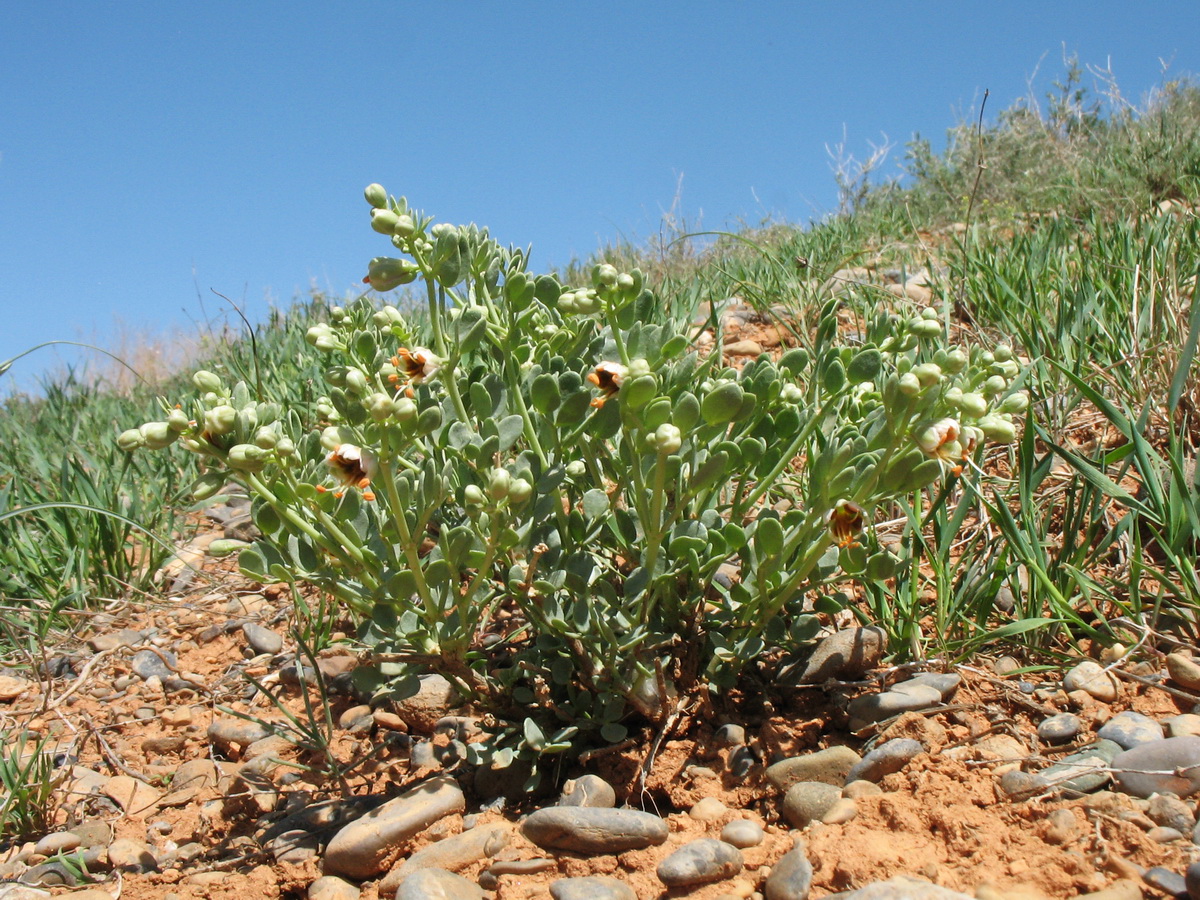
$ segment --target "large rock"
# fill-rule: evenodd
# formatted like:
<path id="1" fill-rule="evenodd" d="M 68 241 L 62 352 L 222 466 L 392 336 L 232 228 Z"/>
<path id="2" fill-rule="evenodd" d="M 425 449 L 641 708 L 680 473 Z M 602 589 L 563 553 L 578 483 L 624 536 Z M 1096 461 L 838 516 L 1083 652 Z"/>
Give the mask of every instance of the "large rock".
<path id="1" fill-rule="evenodd" d="M 383 871 L 390 857 L 397 847 L 442 817 L 465 811 L 465 798 L 460 788 L 452 779 L 443 776 L 434 778 L 391 800 L 342 828 L 329 843 L 324 856 L 324 874 L 337 874 L 359 879 L 370 879 Z"/>
<path id="2" fill-rule="evenodd" d="M 1170 738 L 1143 744 L 1117 754 L 1112 760 L 1111 765 L 1116 783 L 1122 791 L 1141 797 L 1148 797 L 1154 793 L 1172 793 L 1182 797 L 1188 797 L 1200 790 L 1200 737 L 1186 736 Z"/>
<path id="3" fill-rule="evenodd" d="M 586 807 L 549 807 L 532 813 L 522 824 L 521 829 L 526 838 L 541 847 L 590 854 L 613 854 L 660 844 L 666 841 L 669 831 L 667 824 L 664 820 L 652 814 L 633 810 Z"/>

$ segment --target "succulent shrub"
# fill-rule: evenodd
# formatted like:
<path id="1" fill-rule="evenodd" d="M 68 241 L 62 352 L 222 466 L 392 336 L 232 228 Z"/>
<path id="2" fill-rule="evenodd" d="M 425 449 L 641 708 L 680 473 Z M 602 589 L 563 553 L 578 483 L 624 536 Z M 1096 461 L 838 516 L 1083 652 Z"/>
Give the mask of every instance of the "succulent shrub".
<path id="1" fill-rule="evenodd" d="M 635 717 L 662 722 L 680 694 L 700 684 L 724 689 L 766 648 L 813 638 L 818 620 L 805 600 L 830 579 L 887 578 L 896 561 L 871 536 L 875 509 L 974 463 L 987 440 L 1010 441 L 1026 395 L 1010 391 L 1019 367 L 1007 347 L 966 349 L 950 346 L 938 311 L 875 311 L 850 342 L 839 334 L 836 299 L 825 304 L 810 345 L 732 369 L 719 353 L 696 350 L 686 322 L 672 321 L 638 272 L 596 264 L 588 284 L 573 286 L 527 271 L 527 252 L 499 245 L 483 228 L 437 224 L 374 184 L 366 189 L 373 229 L 389 238 L 398 255 L 371 259 L 364 281 L 378 293 L 420 281 L 428 303 L 423 322 L 362 297 L 311 326 L 307 341 L 324 357 L 327 394 L 316 405 L 324 427 L 306 430 L 298 413 L 204 370 L 193 377 L 199 396 L 120 438 L 126 450 L 182 445 L 205 461 L 193 492 L 204 498 L 232 479 L 248 489 L 262 540 L 241 550 L 241 569 L 258 580 L 304 580 L 339 598 L 361 621 L 360 638 L 371 650 L 371 664 L 360 676 L 378 691 L 411 692 L 420 673 L 435 670 L 493 713 L 499 758 L 562 751 L 580 736 L 617 742 Z"/>

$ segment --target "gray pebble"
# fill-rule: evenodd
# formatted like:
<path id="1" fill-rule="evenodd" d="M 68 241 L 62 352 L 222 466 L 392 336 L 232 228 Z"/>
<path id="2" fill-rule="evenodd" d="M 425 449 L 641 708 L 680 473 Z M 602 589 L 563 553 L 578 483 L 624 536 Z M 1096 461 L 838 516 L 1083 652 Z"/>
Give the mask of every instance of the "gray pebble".
<path id="1" fill-rule="evenodd" d="M 924 751 L 924 747 L 915 739 L 901 738 L 888 741 L 872 750 L 850 770 L 845 779 L 846 783 L 858 780 L 863 780 L 877 783 L 885 776 L 901 770 L 916 756 Z"/>
<path id="2" fill-rule="evenodd" d="M 670 888 L 704 884 L 729 878 L 741 871 L 744 863 L 741 851 L 729 843 L 709 838 L 702 838 L 688 842 L 662 860 L 656 870 L 659 880 Z"/>
<path id="3" fill-rule="evenodd" d="M 465 798 L 462 791 L 452 779 L 440 775 L 387 802 L 339 830 L 327 846 L 324 857 L 324 871 L 328 874 L 338 874 L 357 879 L 371 878 L 382 872 L 386 860 L 397 847 L 439 819 L 465 810 Z"/>
<path id="4" fill-rule="evenodd" d="M 442 869 L 434 868 L 427 868 L 415 872 L 402 883 L 396 895 L 396 900 L 483 900 L 484 892 L 478 885 L 461 876 Z"/>
<path id="5" fill-rule="evenodd" d="M 863 628 L 842 629 L 819 642 L 799 678 L 800 683 L 808 684 L 819 683 L 835 677 L 855 678 L 872 669 L 879 661 L 887 644 L 886 632 L 880 628 L 871 626 Z"/>
<path id="6" fill-rule="evenodd" d="M 131 668 L 136 675 L 144 680 L 157 676 L 160 680 L 170 677 L 175 669 L 177 664 L 176 656 L 168 651 L 154 651 L 146 649 L 138 652 L 132 657 Z"/>
<path id="7" fill-rule="evenodd" d="M 764 829 L 759 823 L 746 819 L 737 819 L 726 824 L 720 834 L 720 839 L 738 848 L 748 848 L 760 845 L 765 837 Z"/>
<path id="8" fill-rule="evenodd" d="M 1078 831 L 1078 822 L 1070 809 L 1061 808 L 1051 811 L 1047 817 L 1047 825 L 1044 835 L 1046 842 L 1057 845 L 1063 845 L 1068 843 L 1074 838 Z"/>
<path id="9" fill-rule="evenodd" d="M 669 831 L 667 823 L 657 816 L 636 810 L 583 807 L 549 807 L 534 812 L 524 820 L 520 829 L 526 838 L 541 847 L 593 854 L 612 854 L 659 844 L 666 841 Z"/>
<path id="10" fill-rule="evenodd" d="M 758 759 L 751 747 L 743 745 L 733 749 L 728 758 L 728 766 L 730 774 L 736 779 L 744 779 L 758 763 Z"/>
<path id="11" fill-rule="evenodd" d="M 37 842 L 34 848 L 34 853 L 44 856 L 52 856 L 58 853 L 71 851 L 81 846 L 82 842 L 78 834 L 70 831 L 47 834 Z"/>
<path id="12" fill-rule="evenodd" d="M 258 723 L 235 718 L 222 718 L 214 721 L 207 729 L 207 738 L 221 750 L 227 754 L 234 747 L 241 749 L 270 735 L 270 731 Z"/>
<path id="13" fill-rule="evenodd" d="M 1117 687 L 1115 679 L 1097 662 L 1090 660 L 1084 660 L 1068 671 L 1064 678 L 1064 689 L 1068 692 L 1083 690 L 1095 698 L 1104 702 L 1110 702 L 1117 697 Z"/>
<path id="14" fill-rule="evenodd" d="M 510 842 L 513 832 L 511 827 L 506 823 L 501 825 L 479 826 L 428 845 L 394 867 L 380 882 L 378 890 L 381 895 L 395 894 L 403 882 L 417 871 L 428 868 L 437 868 L 452 871 L 458 871 L 473 863 L 493 857 Z"/>
<path id="15" fill-rule="evenodd" d="M 593 774 L 586 774 L 567 783 L 559 800 L 559 806 L 568 807 L 614 808 L 616 804 L 615 790 L 602 778 Z"/>
<path id="16" fill-rule="evenodd" d="M 1001 791 L 1009 797 L 1017 800 L 1026 799 L 1046 791 L 1049 787 L 1049 781 L 1039 773 L 1029 773 L 1018 770 L 1010 770 L 1001 775 L 998 784 Z"/>
<path id="17" fill-rule="evenodd" d="M 1189 805 L 1173 794 L 1155 794 L 1149 800 L 1145 811 L 1147 815 L 1155 824 L 1175 829 L 1183 833 L 1190 833 L 1196 823 L 1196 818 Z"/>
<path id="18" fill-rule="evenodd" d="M 145 640 L 145 635 L 141 632 L 133 629 L 123 628 L 118 631 L 94 636 L 87 640 L 88 647 L 95 652 L 114 650 L 121 647 L 136 647 Z"/>
<path id="19" fill-rule="evenodd" d="M 892 686 L 890 690 L 902 692 L 910 692 L 918 686 L 928 686 L 938 690 L 943 700 L 947 700 L 954 694 L 961 682 L 961 676 L 951 673 L 934 673 L 930 672 L 920 674 Z"/>
<path id="20" fill-rule="evenodd" d="M 549 890 L 553 900 L 637 900 L 637 894 L 625 881 L 611 876 L 596 875 L 582 877 L 560 878 L 550 883 Z"/>
<path id="21" fill-rule="evenodd" d="M 1166 659 L 1166 666 L 1169 677 L 1177 684 L 1185 689 L 1195 691 L 1200 690 L 1200 664 L 1188 654 L 1181 652 L 1176 652 L 1168 655 Z"/>
<path id="22" fill-rule="evenodd" d="M 1045 718 L 1038 726 L 1037 731 L 1038 738 L 1048 744 L 1058 744 L 1065 743 L 1075 738 L 1082 729 L 1082 722 L 1078 716 L 1070 713 L 1062 713 Z"/>
<path id="23" fill-rule="evenodd" d="M 807 859 L 804 844 L 797 838 L 792 850 L 783 855 L 771 869 L 764 886 L 764 895 L 767 900 L 807 900 L 811 888 L 813 873 L 812 865 Z"/>
<path id="24" fill-rule="evenodd" d="M 1188 898 L 1188 892 L 1185 877 L 1175 872 L 1160 866 L 1156 866 L 1147 870 L 1143 875 L 1143 880 L 1149 885 L 1168 894 L 1178 898 Z"/>
<path id="25" fill-rule="evenodd" d="M 246 622 L 242 627 L 243 633 L 249 645 L 256 653 L 273 655 L 281 651 L 283 644 L 283 640 L 281 636 L 269 629 L 256 623 Z"/>
<path id="26" fill-rule="evenodd" d="M 307 900 L 357 900 L 361 893 L 358 887 L 336 876 L 323 876 L 310 884 L 307 893 Z"/>
<path id="27" fill-rule="evenodd" d="M 1183 839 L 1184 834 L 1176 829 L 1163 826 L 1155 826 L 1147 831 L 1147 838 L 1157 843 L 1169 843 Z"/>
<path id="28" fill-rule="evenodd" d="M 1042 771 L 1040 775 L 1061 789 L 1083 793 L 1087 793 L 1095 790 L 1107 783 L 1111 776 L 1108 767 L 1119 753 L 1123 752 L 1119 745 L 1111 741 L 1102 739 L 1076 752 L 1065 757 L 1056 764 Z"/>
<path id="29" fill-rule="evenodd" d="M 778 761 L 766 769 L 766 777 L 777 790 L 786 792 L 791 786 L 800 782 L 819 782 L 840 786 L 845 783 L 849 772 L 861 761 L 860 755 L 850 748 L 842 745 L 837 745 L 823 750 Z"/>
<path id="30" fill-rule="evenodd" d="M 856 890 L 837 895 L 838 900 L 976 900 L 972 896 L 930 883 L 904 877 L 898 877 L 887 881 L 877 882 Z"/>
<path id="31" fill-rule="evenodd" d="M 421 740 L 411 747 L 409 758 L 411 768 L 426 768 L 437 769 L 442 767 L 438 757 L 437 749 L 431 741 Z"/>
<path id="32" fill-rule="evenodd" d="M 448 715 L 453 707 L 460 703 L 459 695 L 452 684 L 445 677 L 435 674 L 420 676 L 420 685 L 417 694 L 395 702 L 395 711 L 411 730 L 422 733 L 431 733 L 438 721 Z"/>
<path id="33" fill-rule="evenodd" d="M 1102 726 L 1097 733 L 1100 738 L 1111 740 L 1127 750 L 1140 745 L 1164 739 L 1164 732 L 1162 726 L 1154 720 L 1140 713 L 1130 710 L 1119 713 Z"/>
<path id="34" fill-rule="evenodd" d="M 1184 798 L 1200 790 L 1200 737 L 1165 738 L 1120 752 L 1112 761 L 1113 770 L 1141 770 L 1137 771 L 1115 771 L 1115 778 L 1120 790 L 1137 796 L 1146 797 L 1153 793 L 1173 793 Z M 1176 769 L 1183 769 L 1184 775 L 1173 774 Z M 1163 774 L 1145 774 L 1148 772 L 1160 772 Z"/>
<path id="35" fill-rule="evenodd" d="M 717 747 L 736 747 L 745 744 L 745 730 L 743 726 L 735 724 L 726 724 L 719 727 L 714 733 L 712 740 L 713 745 Z"/>
<path id="36" fill-rule="evenodd" d="M 851 719 L 868 724 L 896 716 L 905 712 L 921 710 L 935 706 L 942 701 L 941 692 L 931 685 L 915 685 L 903 692 L 893 690 L 859 697 L 849 703 L 847 709 Z"/>
<path id="37" fill-rule="evenodd" d="M 1189 864 L 1185 872 L 1185 887 L 1190 900 L 1200 900 L 1200 861 Z"/>
<path id="38" fill-rule="evenodd" d="M 505 860 L 497 861 L 491 864 L 488 870 L 496 875 L 511 874 L 523 875 L 532 874 L 557 868 L 556 860 L 544 857 L 529 859 Z"/>
<path id="39" fill-rule="evenodd" d="M 794 827 L 802 828 L 812 821 L 820 820 L 841 796 L 841 790 L 836 786 L 820 782 L 801 782 L 792 786 L 785 795 L 783 807 L 784 815 Z"/>
<path id="40" fill-rule="evenodd" d="M 150 847 L 145 842 L 128 839 L 118 839 L 113 841 L 108 845 L 107 852 L 110 865 L 114 868 L 125 872 L 144 873 L 157 870 L 157 862 Z"/>

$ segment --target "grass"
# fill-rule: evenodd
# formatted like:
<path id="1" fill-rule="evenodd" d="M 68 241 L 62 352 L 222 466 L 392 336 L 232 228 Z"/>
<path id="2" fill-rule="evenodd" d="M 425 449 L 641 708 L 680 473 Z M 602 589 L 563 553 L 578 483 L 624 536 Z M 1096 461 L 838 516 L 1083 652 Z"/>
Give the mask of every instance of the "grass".
<path id="1" fill-rule="evenodd" d="M 886 626 L 897 655 L 962 659 L 1002 647 L 1052 659 L 1084 641 L 1113 641 L 1109 622 L 1120 617 L 1196 638 L 1200 583 L 1194 559 L 1200 536 L 1200 487 L 1194 477 L 1200 395 L 1194 358 L 1200 322 L 1192 301 L 1200 264 L 1200 219 L 1182 205 L 1160 211 L 1162 201 L 1193 204 L 1200 195 L 1200 89 L 1186 79 L 1166 83 L 1138 109 L 1124 103 L 1111 80 L 1095 101 L 1082 89 L 1079 66 L 1072 62 L 1044 108 L 1030 101 L 1004 111 L 990 124 L 960 123 L 940 155 L 919 138 L 907 148 L 907 181 L 877 185 L 844 173 L 845 212 L 806 229 L 776 224 L 689 241 L 678 222 L 647 248 L 615 243 L 598 258 L 651 273 L 666 316 L 698 316 L 708 305 L 734 296 L 784 322 L 799 345 L 813 345 L 812 328 L 830 276 L 850 266 L 926 272 L 949 327 L 971 342 L 992 346 L 1004 337 L 1030 362 L 1026 386 L 1035 399 L 1019 444 L 983 462 L 992 477 L 979 487 L 965 480 L 878 513 L 913 557 L 894 577 L 859 585 L 857 616 Z M 131 424 L 155 417 L 157 392 L 174 393 L 163 384 L 99 388 L 68 372 L 33 397 L 9 397 L 0 418 L 0 612 L 10 644 L 23 632 L 42 642 L 70 622 L 64 612 L 148 593 L 166 552 L 139 529 L 169 540 L 186 529 L 187 485 L 196 474 L 186 453 L 123 455 L 114 436 Z M 288 403 L 307 424 L 317 424 L 316 401 L 326 389 L 303 334 L 331 299 L 316 293 L 247 333 L 204 342 L 193 363 L 254 387 L 264 371 L 289 388 Z M 881 281 L 851 287 L 844 300 L 848 320 L 893 299 Z M 591 262 L 572 270 L 579 281 Z"/>

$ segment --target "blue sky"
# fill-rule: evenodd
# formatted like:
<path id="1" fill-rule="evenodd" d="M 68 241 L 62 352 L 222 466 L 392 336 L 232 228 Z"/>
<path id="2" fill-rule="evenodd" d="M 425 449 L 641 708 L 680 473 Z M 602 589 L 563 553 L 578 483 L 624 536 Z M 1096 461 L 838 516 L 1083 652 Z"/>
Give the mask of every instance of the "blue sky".
<path id="1" fill-rule="evenodd" d="M 1126 96 L 1136 100 L 1164 77 L 1200 72 L 1200 2 L 950 2 L 946 3 L 620 2 L 433 3 L 113 2 L 9 0 L 0 17 L 0 362 L 45 339 L 112 340 L 121 328 L 152 331 L 201 321 L 221 308 L 211 289 L 243 303 L 253 318 L 315 285 L 340 295 L 360 280 L 370 256 L 387 253 L 389 244 L 370 230 L 361 188 L 374 180 L 445 222 L 477 221 L 504 243 L 532 244 L 538 269 L 590 254 L 606 242 L 654 234 L 681 184 L 680 210 L 691 223 L 714 229 L 771 216 L 805 223 L 834 209 L 837 195 L 825 147 L 842 140 L 860 157 L 885 135 L 897 143 L 896 162 L 914 131 L 937 139 L 989 89 L 991 116 L 1028 93 L 1031 74 L 1039 98 L 1062 71 L 1063 45 L 1086 63 L 1111 65 Z M 13 374 L 30 376 L 56 360 L 45 351 L 19 363 Z"/>

